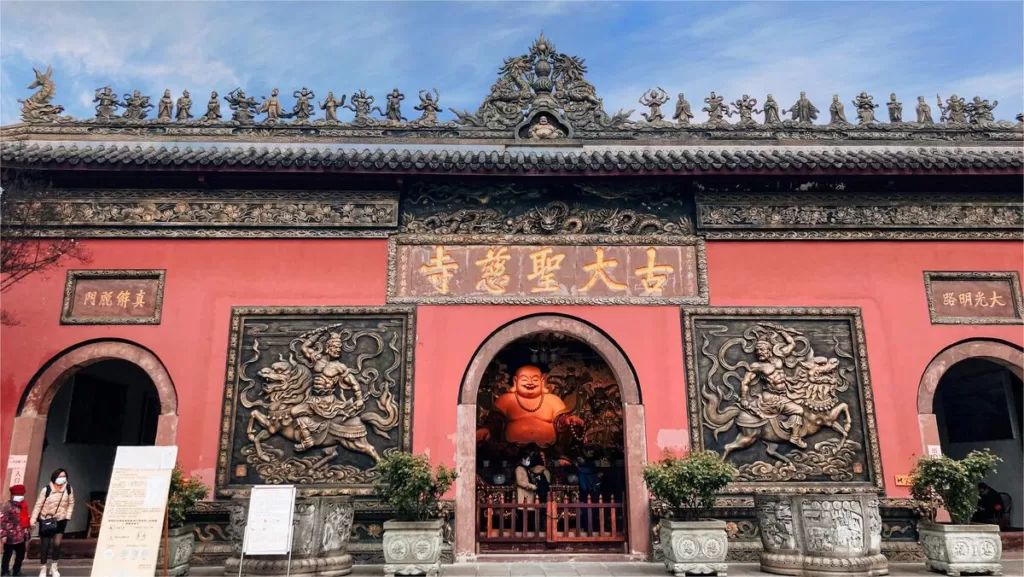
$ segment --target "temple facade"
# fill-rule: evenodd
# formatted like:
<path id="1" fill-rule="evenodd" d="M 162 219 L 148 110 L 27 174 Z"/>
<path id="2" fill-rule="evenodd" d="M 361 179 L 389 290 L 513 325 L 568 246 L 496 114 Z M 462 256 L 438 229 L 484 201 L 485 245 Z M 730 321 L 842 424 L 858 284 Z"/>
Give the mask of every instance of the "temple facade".
<path id="1" fill-rule="evenodd" d="M 231 551 L 230 499 L 257 484 L 295 483 L 302 491 L 353 496 L 356 511 L 349 551 L 359 563 L 380 560 L 382 523 L 390 513 L 374 496 L 378 460 L 392 451 L 412 451 L 457 468 L 460 477 L 445 504 L 448 561 L 495 553 L 600 551 L 636 558 L 656 555 L 658 504 L 650 501 L 640 470 L 667 451 L 714 449 L 737 467 L 740 477 L 721 497 L 716 515 L 729 521 L 731 558 L 751 559 L 760 547 L 752 493 L 866 490 L 881 498 L 883 551 L 894 560 L 918 559 L 917 522 L 906 482 L 917 457 L 989 447 L 1005 459 L 990 485 L 1021 503 L 1022 322 L 1024 123 L 994 118 L 997 102 L 951 96 L 934 103 L 860 94 L 848 102 L 824 94 L 728 95 L 673 99 L 660 87 L 638 96 L 644 111 L 607 111 L 580 58 L 560 52 L 542 35 L 524 54 L 507 59 L 477 111 L 446 110 L 438 90 L 372 95 L 300 88 L 257 99 L 240 90 L 150 97 L 109 88 L 96 91 L 96 118 L 66 117 L 48 72 L 39 71 L 23 102 L 23 122 L 1 128 L 4 242 L 36 257 L 59 251 L 55 264 L 4 286 L 0 428 L 5 479 L 38 486 L 55 466 L 65 467 L 84 502 L 67 531 L 88 541 L 105 496 L 116 445 L 176 445 L 183 470 L 210 485 L 213 495 L 191 516 L 199 543 L 193 562 L 221 564 Z M 526 451 L 545 467 L 559 502 L 599 502 L 602 527 L 583 526 L 584 538 L 503 530 L 502 504 L 515 502 L 514 469 Z M 579 493 L 580 462 L 597 472 L 601 487 L 586 497 Z M 1003 522 L 1023 526 L 1018 506 Z"/>

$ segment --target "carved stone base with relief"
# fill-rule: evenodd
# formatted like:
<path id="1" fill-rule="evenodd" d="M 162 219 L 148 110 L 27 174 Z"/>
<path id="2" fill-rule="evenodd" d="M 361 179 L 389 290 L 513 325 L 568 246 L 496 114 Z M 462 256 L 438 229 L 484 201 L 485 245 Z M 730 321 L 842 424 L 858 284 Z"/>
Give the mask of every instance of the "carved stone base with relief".
<path id="1" fill-rule="evenodd" d="M 242 550 L 249 499 L 242 494 L 232 498 L 230 527 L 228 531 L 233 543 L 233 552 L 224 565 L 224 575 L 238 575 L 240 571 L 247 575 L 283 575 L 287 574 L 310 577 L 334 577 L 347 575 L 352 572 L 352 558 L 347 550 L 354 520 L 354 505 L 348 496 L 296 497 L 294 509 L 291 564 L 286 556 L 266 555 L 242 556 Z"/>
<path id="2" fill-rule="evenodd" d="M 1002 547 L 998 525 L 982 524 L 958 525 L 938 524 L 923 522 L 919 526 L 920 541 L 926 557 L 926 565 L 929 570 L 944 573 L 950 576 L 958 576 L 962 574 L 977 574 L 1002 575 L 1002 567 L 1000 563 Z"/>
<path id="3" fill-rule="evenodd" d="M 726 561 L 728 535 L 726 522 L 717 520 L 697 521 L 678 521 L 662 519 L 660 523 L 660 538 L 666 569 L 677 577 L 688 575 L 713 575 L 724 576 L 728 574 Z"/>
<path id="4" fill-rule="evenodd" d="M 390 520 L 384 523 L 383 549 L 385 560 L 384 572 L 386 577 L 393 577 L 397 575 L 425 575 L 429 577 L 436 577 L 440 571 L 440 558 L 443 540 L 443 521 L 439 519 L 427 521 L 411 522 Z"/>
<path id="5" fill-rule="evenodd" d="M 878 498 L 875 494 L 767 494 L 755 496 L 763 550 L 760 556 L 760 569 L 765 572 L 786 575 L 812 577 L 874 577 L 888 574 L 888 561 L 881 553 L 881 520 Z"/>
<path id="6" fill-rule="evenodd" d="M 170 528 L 167 533 L 167 546 L 165 550 L 165 540 L 161 538 L 159 548 L 155 575 L 164 576 L 164 555 L 168 549 L 170 553 L 167 564 L 167 575 L 175 577 L 189 574 L 191 568 L 190 561 L 196 547 L 194 527 L 191 523 L 180 527 Z"/>

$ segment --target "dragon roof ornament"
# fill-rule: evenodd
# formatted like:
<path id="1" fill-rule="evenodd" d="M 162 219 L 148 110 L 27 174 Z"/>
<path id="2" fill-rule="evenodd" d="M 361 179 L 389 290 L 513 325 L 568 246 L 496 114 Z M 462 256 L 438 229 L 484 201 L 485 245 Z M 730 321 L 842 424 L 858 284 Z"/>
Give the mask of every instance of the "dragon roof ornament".
<path id="1" fill-rule="evenodd" d="M 506 58 L 491 89 L 475 112 L 450 108 L 454 120 L 438 119 L 443 110 L 437 89 L 419 90 L 418 118 L 406 119 L 399 108 L 405 97 L 397 88 L 384 97 L 385 109 L 373 105 L 375 99 L 364 90 L 353 91 L 346 106 L 344 93 L 339 100 L 330 91 L 322 103 L 308 87 L 293 91 L 294 105 L 288 113 L 277 89 L 259 99 L 237 87 L 221 98 L 215 90 L 203 110 L 192 116 L 192 100 L 187 90 L 176 100 L 165 90 L 155 118 L 146 118 L 150 99 L 136 90 L 121 97 L 109 86 L 95 90 L 96 117 L 83 120 L 61 115 L 65 108 L 51 102 L 56 92 L 50 67 L 28 87 L 38 89 L 22 102 L 22 125 L 3 127 L 3 137 L 21 138 L 37 134 L 82 134 L 229 139 L 358 138 L 528 140 L 778 140 L 1019 141 L 1024 133 L 1024 115 L 1017 114 L 1015 122 L 995 119 L 993 112 L 999 103 L 976 96 L 969 100 L 953 95 L 944 100 L 937 95 L 938 119 L 927 100 L 920 95 L 904 121 L 902 104 L 894 93 L 884 102 L 889 122 L 880 121 L 873 110 L 881 107 L 864 91 L 852 101 L 856 124 L 847 121 L 842 100 L 836 94 L 827 110 L 830 121 L 826 123 L 815 122 L 821 113 L 804 91 L 790 108 L 782 108 L 770 93 L 758 111 L 758 99 L 745 94 L 733 102 L 713 92 L 704 100 L 709 121 L 694 124 L 690 104 L 679 92 L 671 121 L 667 120 L 660 107 L 672 100 L 661 87 L 649 89 L 640 96 L 639 103 L 651 110 L 632 120 L 633 110 L 621 110 L 609 115 L 593 84 L 586 79 L 587 68 L 582 58 L 562 53 L 542 33 L 525 54 Z M 342 108 L 354 111 L 351 121 L 338 120 Z M 221 112 L 222 102 L 226 103 L 228 119 Z M 763 114 L 763 122 L 752 117 L 754 113 Z M 322 109 L 324 118 L 312 118 Z M 738 123 L 725 119 L 737 115 Z"/>

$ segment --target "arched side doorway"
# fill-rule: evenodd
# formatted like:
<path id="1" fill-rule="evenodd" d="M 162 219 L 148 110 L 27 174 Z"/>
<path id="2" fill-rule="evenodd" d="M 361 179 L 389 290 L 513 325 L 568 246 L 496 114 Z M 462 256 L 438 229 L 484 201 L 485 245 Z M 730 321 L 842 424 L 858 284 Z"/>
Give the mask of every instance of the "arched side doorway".
<path id="1" fill-rule="evenodd" d="M 27 456 L 23 483 L 32 490 L 38 485 L 47 437 L 47 422 L 55 403 L 66 417 L 75 394 L 64 386 L 78 374 L 96 379 L 98 375 L 93 373 L 118 373 L 120 380 L 149 380 L 158 406 L 154 411 L 155 432 L 152 436 L 152 445 L 172 445 L 176 443 L 177 421 L 177 397 L 172 381 L 165 367 L 153 353 L 135 344 L 119 341 L 100 341 L 82 345 L 66 351 L 51 361 L 33 381 L 23 397 L 18 414 L 15 418 L 8 454 Z M 137 428 L 141 431 L 152 426 L 143 423 L 143 415 L 139 415 L 140 421 Z M 13 471 L 8 470 L 5 476 L 5 487 L 9 486 Z M 67 434 L 68 420 L 59 433 Z"/>
<path id="2" fill-rule="evenodd" d="M 458 560 L 472 559 L 476 554 L 476 505 L 477 401 L 481 381 L 489 365 L 505 347 L 522 338 L 539 333 L 553 333 L 567 336 L 582 342 L 597 352 L 617 379 L 623 407 L 622 413 L 625 454 L 628 544 L 630 553 L 636 556 L 646 556 L 650 547 L 649 504 L 641 473 L 646 457 L 646 439 L 644 415 L 639 386 L 634 372 L 626 356 L 612 340 L 590 324 L 574 318 L 557 315 L 537 315 L 516 320 L 497 330 L 481 345 L 468 366 L 461 387 L 458 411 L 456 464 L 459 475 L 456 485 L 456 535 L 455 552 Z"/>
<path id="3" fill-rule="evenodd" d="M 938 450 L 954 458 L 961 458 L 973 449 L 988 448 L 1004 459 L 996 475 L 986 480 L 998 491 L 1010 493 L 1014 511 L 1000 523 L 1019 527 L 1022 523 L 1019 510 L 1024 504 L 1020 489 L 1024 476 L 1021 465 L 1023 455 L 1021 405 L 1024 394 L 1024 351 L 999 341 L 977 340 L 958 343 L 944 350 L 931 361 L 921 379 L 918 395 L 918 409 L 923 455 L 933 454 Z"/>

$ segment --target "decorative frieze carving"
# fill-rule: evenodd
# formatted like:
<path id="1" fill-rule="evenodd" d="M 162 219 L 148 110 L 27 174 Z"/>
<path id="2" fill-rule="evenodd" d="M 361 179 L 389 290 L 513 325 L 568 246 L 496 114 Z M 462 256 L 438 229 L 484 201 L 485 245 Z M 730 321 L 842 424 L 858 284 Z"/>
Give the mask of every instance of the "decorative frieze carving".
<path id="1" fill-rule="evenodd" d="M 727 488 L 727 493 L 792 492 L 862 490 L 884 491 L 872 392 L 867 365 L 867 352 L 859 309 L 704 308 L 683 310 L 684 342 L 687 358 L 687 383 L 693 447 L 718 451 L 739 470 L 738 480 Z"/>
<path id="2" fill-rule="evenodd" d="M 38 195 L 27 190 L 22 196 L 6 205 L 5 223 L 14 234 L 82 237 L 105 236 L 232 236 L 233 231 L 244 231 L 244 236 L 383 236 L 398 224 L 398 195 L 394 193 L 365 193 L 229 190 L 213 191 L 80 189 L 41 189 Z"/>
<path id="3" fill-rule="evenodd" d="M 240 492 L 254 484 L 291 483 L 325 494 L 369 494 L 378 477 L 377 464 L 383 454 L 411 449 L 413 310 L 399 307 L 383 308 L 253 308 L 237 307 L 232 312 L 224 409 L 216 484 L 222 496 Z"/>
<path id="4" fill-rule="evenodd" d="M 1017 271 L 993 272 L 975 272 L 961 271 L 945 272 L 925 271 L 924 276 L 925 290 L 931 322 L 935 324 L 1024 324 L 1021 285 Z"/>
<path id="5" fill-rule="evenodd" d="M 937 238 L 1019 238 L 1024 224 L 1024 203 L 1012 199 L 985 201 L 973 201 L 965 198 L 908 196 L 770 195 L 726 195 L 696 194 L 698 230 L 707 232 L 709 238 L 810 238 L 814 236 L 859 239 L 882 238 L 913 238 L 917 235 L 926 235 Z"/>

